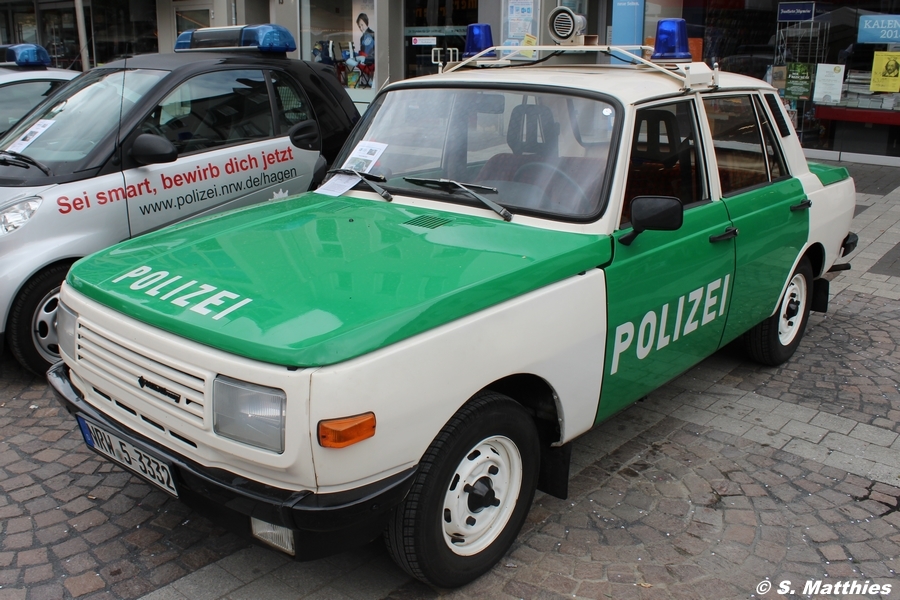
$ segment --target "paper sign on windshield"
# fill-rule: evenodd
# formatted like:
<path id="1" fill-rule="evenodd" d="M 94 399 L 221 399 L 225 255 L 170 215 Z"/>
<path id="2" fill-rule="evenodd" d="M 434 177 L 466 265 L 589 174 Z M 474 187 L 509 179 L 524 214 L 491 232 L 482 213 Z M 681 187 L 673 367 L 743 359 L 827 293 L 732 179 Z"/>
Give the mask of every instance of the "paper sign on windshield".
<path id="1" fill-rule="evenodd" d="M 37 122 L 17 140 L 6 149 L 7 151 L 14 152 L 20 152 L 26 148 L 48 129 L 56 121 L 42 119 Z"/>
<path id="2" fill-rule="evenodd" d="M 342 166 L 342 168 L 352 169 L 359 172 L 369 172 L 376 163 L 387 147 L 387 144 L 370 141 L 363 141 L 358 143 L 348 158 Z"/>
<path id="3" fill-rule="evenodd" d="M 331 196 L 339 196 L 345 193 L 354 187 L 359 182 L 359 178 L 355 175 L 349 175 L 335 174 L 324 184 L 316 189 L 316 193 Z"/>

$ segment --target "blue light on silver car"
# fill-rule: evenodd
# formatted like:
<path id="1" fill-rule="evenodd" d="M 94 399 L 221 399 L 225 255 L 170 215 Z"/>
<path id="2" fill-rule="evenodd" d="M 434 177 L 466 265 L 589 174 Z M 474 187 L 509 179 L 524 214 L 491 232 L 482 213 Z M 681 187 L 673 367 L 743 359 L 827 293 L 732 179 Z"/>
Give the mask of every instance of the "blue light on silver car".
<path id="1" fill-rule="evenodd" d="M 10 63 L 20 67 L 45 67 L 51 65 L 51 60 L 49 54 L 43 47 L 33 44 L 17 44 L 13 45 L 0 46 L 0 54 L 1 62 Z"/>

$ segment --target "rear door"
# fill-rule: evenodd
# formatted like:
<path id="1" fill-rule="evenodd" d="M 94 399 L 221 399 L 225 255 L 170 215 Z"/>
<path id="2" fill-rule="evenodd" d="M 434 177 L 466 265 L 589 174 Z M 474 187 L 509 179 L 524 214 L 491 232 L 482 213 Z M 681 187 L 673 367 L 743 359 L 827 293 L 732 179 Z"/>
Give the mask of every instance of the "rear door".
<path id="1" fill-rule="evenodd" d="M 292 145 L 286 133 L 292 125 L 313 117 L 308 101 L 299 85 L 283 72 L 244 68 L 209 72 L 194 76 L 178 85 L 145 117 L 131 137 L 132 141 L 139 133 L 148 133 L 169 139 L 178 151 L 177 161 L 125 169 L 125 187 L 110 192 L 109 202 L 127 201 L 132 236 L 196 215 L 299 194 L 308 189 L 320 155 L 319 150 L 303 150 Z"/>
<path id="2" fill-rule="evenodd" d="M 620 410 L 711 354 L 719 347 L 730 300 L 730 286 L 734 265 L 734 242 L 728 234 L 730 223 L 724 203 L 710 198 L 705 164 L 702 155 L 695 101 L 689 99 L 637 110 L 620 227 L 615 234 L 614 259 L 606 269 L 609 322 L 605 368 L 597 422 Z M 637 196 L 674 196 L 680 199 L 685 210 L 683 226 L 675 231 L 643 231 L 628 245 L 621 242 L 622 236 L 631 232 L 630 203 Z"/>
<path id="3" fill-rule="evenodd" d="M 758 95 L 753 93 L 704 97 L 703 103 L 711 131 L 722 201 L 738 234 L 735 239 L 736 257 L 734 284 L 729 315 L 722 343 L 727 343 L 773 314 L 798 255 L 808 239 L 809 219 L 809 205 L 801 183 L 787 172 L 782 150 Z"/>

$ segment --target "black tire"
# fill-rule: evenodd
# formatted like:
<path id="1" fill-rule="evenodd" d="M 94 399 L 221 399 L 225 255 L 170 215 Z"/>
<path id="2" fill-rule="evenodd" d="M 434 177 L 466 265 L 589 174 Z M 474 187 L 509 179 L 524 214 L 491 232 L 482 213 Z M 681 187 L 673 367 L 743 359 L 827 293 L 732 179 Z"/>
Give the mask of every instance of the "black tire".
<path id="1" fill-rule="evenodd" d="M 52 266 L 38 273 L 23 286 L 13 303 L 7 323 L 7 333 L 10 350 L 20 364 L 35 374 L 43 375 L 52 363 L 60 359 L 55 329 L 59 290 L 71 265 L 67 263 Z"/>
<path id="2" fill-rule="evenodd" d="M 789 360 L 800 344 L 808 322 L 811 304 L 813 284 L 813 272 L 808 258 L 803 257 L 792 274 L 785 292 L 779 303 L 776 313 L 746 333 L 746 348 L 752 359 L 760 363 L 771 366 L 778 366 Z"/>
<path id="3" fill-rule="evenodd" d="M 443 588 L 454 588 L 472 581 L 487 571 L 502 558 L 517 536 L 530 509 L 536 485 L 540 456 L 539 440 L 533 419 L 523 407 L 504 395 L 482 391 L 463 406 L 443 428 L 422 457 L 416 478 L 404 502 L 393 511 L 385 530 L 386 546 L 393 559 L 410 575 L 424 582 Z M 520 486 L 514 491 L 516 478 L 515 451 L 520 459 Z M 509 487 L 504 487 L 504 479 L 512 480 Z M 453 511 L 447 506 L 464 508 Z"/>

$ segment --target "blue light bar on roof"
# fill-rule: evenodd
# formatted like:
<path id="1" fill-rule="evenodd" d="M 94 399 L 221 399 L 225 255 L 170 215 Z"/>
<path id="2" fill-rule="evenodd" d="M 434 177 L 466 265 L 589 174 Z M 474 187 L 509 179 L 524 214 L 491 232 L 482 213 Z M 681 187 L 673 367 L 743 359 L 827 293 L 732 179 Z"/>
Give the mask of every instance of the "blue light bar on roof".
<path id="1" fill-rule="evenodd" d="M 196 29 L 186 31 L 180 34 L 176 40 L 175 51 L 210 49 L 257 48 L 260 52 L 279 53 L 286 53 L 296 50 L 295 40 L 288 30 L 282 26 L 273 24 L 238 26 Z"/>
<path id="2" fill-rule="evenodd" d="M 489 24 L 478 23 L 467 25 L 467 33 L 463 58 L 469 58 L 493 46 L 491 26 Z M 496 57 L 496 53 L 492 51 L 484 55 L 484 57 Z"/>
<path id="3" fill-rule="evenodd" d="M 661 19 L 658 23 L 654 51 L 651 57 L 651 61 L 665 61 L 676 62 L 691 61 L 692 56 L 689 50 L 689 43 L 686 25 L 686 21 L 682 19 L 670 18 L 672 19 Z"/>
<path id="4" fill-rule="evenodd" d="M 43 67 L 48 66 L 52 63 L 49 54 L 43 47 L 33 44 L 17 44 L 13 45 L 0 46 L 0 58 L 2 62 L 13 63 L 21 67 Z"/>

